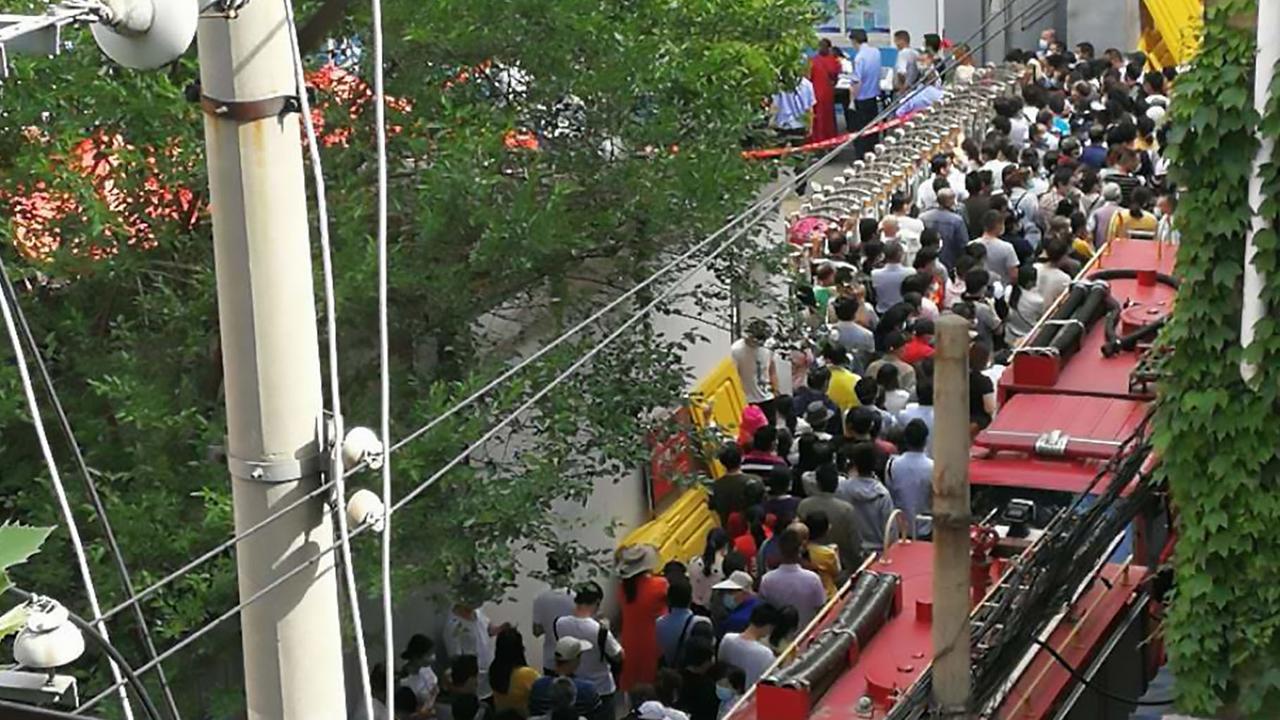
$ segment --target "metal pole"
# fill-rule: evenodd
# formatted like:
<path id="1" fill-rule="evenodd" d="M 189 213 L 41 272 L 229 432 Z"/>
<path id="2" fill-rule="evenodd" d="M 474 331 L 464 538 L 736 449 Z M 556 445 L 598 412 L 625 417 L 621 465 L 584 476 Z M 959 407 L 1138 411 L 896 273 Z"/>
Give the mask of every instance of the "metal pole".
<path id="1" fill-rule="evenodd" d="M 1262 168 L 1272 161 L 1275 142 L 1258 128 L 1259 145 L 1253 164 L 1249 187 L 1249 202 L 1253 217 L 1246 241 L 1241 332 L 1241 345 L 1247 349 L 1255 339 L 1255 324 L 1264 317 L 1266 310 L 1261 296 L 1267 279 L 1256 262 L 1256 237 L 1269 229 L 1270 223 L 1260 210 L 1264 201 Z M 1275 66 L 1280 60 L 1280 0 L 1259 0 L 1257 22 L 1257 55 L 1255 81 L 1255 107 L 1260 116 L 1265 116 Z M 1252 382 L 1259 371 L 1256 365 L 1242 361 L 1240 365 L 1241 376 L 1247 382 Z"/>
<path id="2" fill-rule="evenodd" d="M 970 653 L 970 497 L 968 473 L 970 439 L 968 366 L 969 322 L 958 315 L 946 315 L 938 320 L 934 375 L 935 421 L 933 495 L 933 603 L 932 645 L 934 649 L 932 690 L 942 717 L 967 718 L 971 688 Z"/>
<path id="3" fill-rule="evenodd" d="M 318 487 L 323 460 L 321 379 L 299 116 L 285 100 L 296 93 L 286 14 L 282 2 L 251 2 L 233 19 L 217 17 L 201 19 L 198 36 L 208 161 L 228 423 L 227 460 L 231 474 L 236 532 L 241 532 Z M 245 609 L 241 617 L 246 700 L 249 719 L 273 720 L 346 718 L 346 708 L 333 554 L 327 552 L 319 562 Z M 333 545 L 332 521 L 318 497 L 237 545 L 239 597 L 246 598 Z"/>

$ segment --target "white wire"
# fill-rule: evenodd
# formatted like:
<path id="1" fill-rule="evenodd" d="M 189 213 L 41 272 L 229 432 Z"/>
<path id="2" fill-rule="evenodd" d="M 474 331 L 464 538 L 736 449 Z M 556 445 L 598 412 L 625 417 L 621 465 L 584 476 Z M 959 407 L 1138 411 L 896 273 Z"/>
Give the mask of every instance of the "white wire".
<path id="1" fill-rule="evenodd" d="M 70 538 L 80 574 L 93 615 L 93 622 L 104 640 L 109 640 L 106 624 L 103 619 L 94 584 L 88 565 L 81 537 L 73 514 L 46 434 L 25 355 L 17 331 L 8 299 L 4 293 L 0 293 L 0 307 L 14 352 L 20 377 L 40 447 L 49 472 L 56 499 Z M 120 669 L 114 661 L 108 658 L 112 674 L 117 685 L 126 720 L 133 720 L 133 713 Z"/>
<path id="2" fill-rule="evenodd" d="M 373 73 L 377 160 L 377 240 L 378 262 L 378 315 L 380 371 L 380 436 L 383 448 L 390 448 L 390 389 L 388 315 L 387 167 L 387 153 L 386 146 L 382 11 L 381 0 L 371 0 L 373 58 Z M 381 469 L 383 507 L 388 508 L 382 532 L 381 559 L 382 607 L 383 614 L 386 689 L 385 702 L 390 704 L 394 697 L 394 633 L 392 607 L 391 558 L 392 527 L 390 513 L 392 494 L 391 453 L 385 452 Z"/>
<path id="3" fill-rule="evenodd" d="M 297 36 L 297 28 L 291 0 L 283 0 L 287 19 L 295 79 L 316 193 L 319 241 L 321 245 L 327 340 L 330 401 L 333 418 L 333 445 L 330 460 L 330 475 L 334 483 L 333 495 L 339 533 L 345 588 L 351 612 L 358 662 L 363 706 L 367 717 L 373 718 L 372 696 L 368 668 L 368 660 L 359 595 L 354 573 L 346 508 L 344 468 L 341 447 L 344 434 L 338 359 L 336 307 L 326 188 L 321 158 L 305 81 L 305 73 Z"/>

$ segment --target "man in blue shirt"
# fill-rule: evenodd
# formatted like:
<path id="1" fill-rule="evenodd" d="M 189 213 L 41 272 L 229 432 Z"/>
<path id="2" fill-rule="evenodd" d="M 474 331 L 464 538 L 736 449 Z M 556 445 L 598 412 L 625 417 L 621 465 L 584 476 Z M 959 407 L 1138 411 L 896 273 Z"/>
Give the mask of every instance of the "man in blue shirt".
<path id="1" fill-rule="evenodd" d="M 850 38 L 855 51 L 851 94 L 854 98 L 854 126 L 851 131 L 860 130 L 873 122 L 878 114 L 878 98 L 880 93 L 881 61 L 880 51 L 869 43 L 865 29 L 855 29 L 850 31 Z M 861 136 L 854 144 L 859 156 L 869 151 L 878 142 L 875 134 Z"/>
<path id="2" fill-rule="evenodd" d="M 931 521 L 917 516 L 924 514 L 931 514 L 933 462 L 925 452 L 929 431 L 924 419 L 916 418 L 908 422 L 903 434 L 903 444 L 904 452 L 891 458 L 886 469 L 886 484 L 892 497 L 894 506 L 903 511 L 918 537 L 931 535 Z"/>
<path id="3" fill-rule="evenodd" d="M 740 570 L 734 572 L 725 580 L 713 586 L 713 590 L 720 591 L 724 607 L 728 614 L 722 621 L 718 630 L 720 635 L 731 632 L 741 632 L 748 626 L 751 613 L 760 600 L 753 591 L 754 581 L 750 574 Z"/>
<path id="4" fill-rule="evenodd" d="M 681 651 L 687 640 L 694 625 L 700 622 L 710 624 L 710 618 L 695 615 L 690 608 L 692 601 L 692 587 L 686 579 L 676 579 L 670 583 L 667 594 L 668 613 L 657 620 L 655 631 L 665 667 L 679 668 Z"/>

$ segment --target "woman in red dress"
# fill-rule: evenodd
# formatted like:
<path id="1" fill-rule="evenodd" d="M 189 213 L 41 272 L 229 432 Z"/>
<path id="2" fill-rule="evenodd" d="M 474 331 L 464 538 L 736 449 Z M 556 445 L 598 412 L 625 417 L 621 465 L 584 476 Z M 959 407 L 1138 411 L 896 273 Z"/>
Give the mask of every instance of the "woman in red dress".
<path id="1" fill-rule="evenodd" d="M 824 39 L 819 42 L 818 53 L 811 59 L 809 78 L 813 86 L 815 101 L 809 142 L 819 142 L 835 137 L 837 133 L 835 114 L 835 85 L 841 69 L 840 61 L 833 55 L 831 41 Z"/>
<path id="2" fill-rule="evenodd" d="M 664 577 L 652 574 L 657 564 L 657 552 L 651 545 L 623 547 L 618 556 L 618 574 L 622 581 L 621 632 L 621 644 L 624 650 L 624 660 L 619 685 L 620 691 L 629 692 L 637 685 L 655 683 L 660 656 L 656 633 L 656 620 L 668 611 L 666 599 L 668 582 Z"/>

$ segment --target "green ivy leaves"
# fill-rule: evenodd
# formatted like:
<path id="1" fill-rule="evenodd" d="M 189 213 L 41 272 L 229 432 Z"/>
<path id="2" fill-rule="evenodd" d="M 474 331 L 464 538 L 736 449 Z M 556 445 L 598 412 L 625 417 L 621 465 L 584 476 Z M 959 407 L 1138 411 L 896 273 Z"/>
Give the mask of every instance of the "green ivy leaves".
<path id="1" fill-rule="evenodd" d="M 1233 20 L 1257 12 L 1254 0 L 1228 0 L 1207 7 L 1202 53 L 1174 87 L 1168 153 L 1173 162 L 1171 177 L 1183 192 L 1177 220 L 1183 238 L 1177 259 L 1182 280 L 1174 316 L 1162 338 L 1174 346 L 1161 392 L 1155 437 L 1178 515 L 1177 584 L 1166 625 L 1167 645 L 1178 682 L 1179 706 L 1190 713 L 1266 718 L 1280 705 L 1280 646 L 1280 593 L 1274 580 L 1280 573 L 1280 489 L 1277 484 L 1280 425 L 1276 423 L 1280 338 L 1275 323 L 1280 310 L 1280 277 L 1271 274 L 1262 292 L 1266 311 L 1250 348 L 1240 348 L 1244 246 L 1254 215 L 1246 200 L 1259 129 L 1268 138 L 1280 137 L 1280 102 L 1274 94 L 1263 118 L 1254 110 L 1252 94 L 1255 57 L 1255 32 Z M 1269 273 L 1277 267 L 1280 246 L 1274 229 L 1256 235 L 1256 264 Z M 1260 212 L 1274 223 L 1280 218 L 1274 198 L 1280 191 L 1280 180 L 1273 164 L 1263 169 L 1265 202 Z M 1238 364 L 1242 359 L 1257 364 L 1259 374 L 1251 386 L 1242 381 Z"/>

